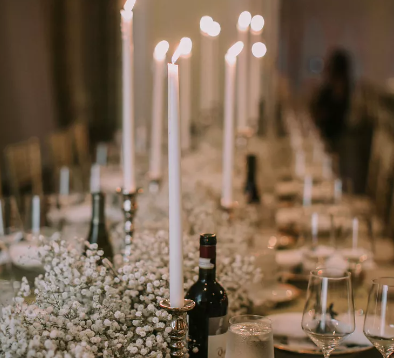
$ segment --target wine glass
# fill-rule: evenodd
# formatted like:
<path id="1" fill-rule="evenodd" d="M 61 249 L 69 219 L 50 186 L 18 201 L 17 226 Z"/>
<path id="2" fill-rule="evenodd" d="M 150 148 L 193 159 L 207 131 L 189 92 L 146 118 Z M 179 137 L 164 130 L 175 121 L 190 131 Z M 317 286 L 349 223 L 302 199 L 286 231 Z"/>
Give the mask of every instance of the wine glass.
<path id="1" fill-rule="evenodd" d="M 330 355 L 335 349 L 346 337 L 354 332 L 355 328 L 355 317 L 353 295 L 351 279 L 351 274 L 335 268 L 322 268 L 311 271 L 308 285 L 307 298 L 303 314 L 302 323 L 302 327 L 304 331 L 310 338 L 322 351 L 325 358 L 330 357 Z"/>
<path id="2" fill-rule="evenodd" d="M 379 351 L 384 358 L 390 357 L 394 351 L 394 278 L 386 277 L 373 280 L 372 286 L 369 293 L 368 307 L 367 310 L 364 323 L 364 334 Z"/>

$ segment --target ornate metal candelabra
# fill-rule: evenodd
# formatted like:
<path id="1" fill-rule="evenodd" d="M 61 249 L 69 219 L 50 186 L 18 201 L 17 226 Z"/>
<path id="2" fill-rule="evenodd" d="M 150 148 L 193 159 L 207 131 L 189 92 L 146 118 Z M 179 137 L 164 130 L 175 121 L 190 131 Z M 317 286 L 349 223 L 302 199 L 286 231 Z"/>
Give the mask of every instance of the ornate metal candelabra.
<path id="1" fill-rule="evenodd" d="M 186 314 L 195 307 L 195 302 L 191 300 L 185 299 L 184 302 L 184 307 L 178 308 L 171 307 L 169 300 L 164 300 L 160 302 L 160 307 L 166 310 L 172 317 L 171 326 L 172 330 L 169 335 L 171 340 L 170 345 L 170 353 L 171 357 L 186 357 L 185 350 L 186 347 L 185 342 L 186 336 L 188 329 Z"/>
<path id="2" fill-rule="evenodd" d="M 131 193 L 122 191 L 123 200 L 122 207 L 124 215 L 124 227 L 125 237 L 124 258 L 128 258 L 131 253 L 131 247 L 133 239 L 134 233 L 134 219 L 137 209 L 137 204 L 136 199 L 138 191 Z"/>

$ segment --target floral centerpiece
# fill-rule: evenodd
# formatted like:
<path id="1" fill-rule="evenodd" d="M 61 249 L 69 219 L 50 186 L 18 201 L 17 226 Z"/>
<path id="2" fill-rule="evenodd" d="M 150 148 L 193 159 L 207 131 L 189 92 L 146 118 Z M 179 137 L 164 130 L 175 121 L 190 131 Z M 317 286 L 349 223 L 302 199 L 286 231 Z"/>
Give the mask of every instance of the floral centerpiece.
<path id="1" fill-rule="evenodd" d="M 49 240 L 42 238 L 43 249 L 42 260 L 45 273 L 36 278 L 33 293 L 25 278 L 13 304 L 3 309 L 3 316 L 0 322 L 0 357 L 25 358 L 44 358 L 48 357 L 63 358 L 124 357 L 169 357 L 168 345 L 171 315 L 159 307 L 159 301 L 169 297 L 168 284 L 168 236 L 163 230 L 153 234 L 148 231 L 139 234 L 135 237 L 133 253 L 128 263 L 121 262 L 116 270 L 103 266 L 103 252 L 91 244 L 85 256 L 68 245 L 57 235 Z M 219 257 L 223 257 L 219 264 L 218 277 L 226 288 L 229 296 L 231 314 L 245 312 L 249 304 L 247 296 L 240 283 L 255 276 L 253 260 L 239 256 L 227 256 L 228 253 L 219 253 Z M 185 285 L 186 289 L 195 281 L 198 269 L 198 241 L 196 237 L 185 236 Z M 34 300 L 30 299 L 34 292 Z"/>

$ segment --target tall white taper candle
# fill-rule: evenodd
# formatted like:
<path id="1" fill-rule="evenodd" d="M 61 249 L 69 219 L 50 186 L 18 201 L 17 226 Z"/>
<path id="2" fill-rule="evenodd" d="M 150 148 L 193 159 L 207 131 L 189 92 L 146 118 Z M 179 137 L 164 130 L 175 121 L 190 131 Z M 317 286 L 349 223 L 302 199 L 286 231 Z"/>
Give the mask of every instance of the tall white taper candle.
<path id="1" fill-rule="evenodd" d="M 217 36 L 221 33 L 221 28 L 219 23 L 215 21 L 209 16 L 203 16 L 200 22 L 201 44 L 200 80 L 200 111 L 204 114 L 208 113 L 219 100 L 219 73 L 217 70 L 217 65 L 218 43 Z"/>
<path id="2" fill-rule="evenodd" d="M 99 164 L 93 164 L 91 167 L 90 186 L 90 192 L 93 193 L 97 193 L 101 191 L 100 169 L 101 169 Z"/>
<path id="3" fill-rule="evenodd" d="M 257 128 L 260 111 L 261 89 L 262 76 L 261 73 L 261 62 L 260 58 L 264 56 L 266 52 L 266 48 L 264 44 L 261 43 L 261 37 L 264 25 L 264 18 L 260 15 L 254 15 L 251 21 L 250 30 L 250 43 L 253 44 L 252 49 L 253 56 L 249 56 L 249 88 L 250 92 L 248 97 L 249 101 L 248 106 L 248 116 L 251 123 Z"/>
<path id="4" fill-rule="evenodd" d="M 181 130 L 181 146 L 182 150 L 186 150 L 190 149 L 191 132 L 191 118 L 192 114 L 191 105 L 191 87 L 191 49 L 192 43 L 189 38 L 183 38 L 183 41 L 187 41 L 190 46 L 185 53 L 181 54 L 180 71 L 180 108 Z"/>
<path id="5" fill-rule="evenodd" d="M 183 307 L 184 303 L 183 274 L 183 254 L 182 231 L 181 172 L 181 158 L 180 135 L 179 100 L 179 81 L 178 66 L 174 64 L 168 64 L 168 160 L 169 182 L 169 242 L 170 258 L 169 262 L 170 280 L 170 299 L 171 307 Z"/>
<path id="6" fill-rule="evenodd" d="M 234 154 L 234 104 L 237 56 L 242 50 L 244 46 L 242 42 L 238 42 L 230 48 L 225 57 L 225 86 L 224 109 L 224 118 L 223 159 L 222 190 L 221 205 L 225 208 L 230 208 L 233 204 L 233 176 Z"/>
<path id="7" fill-rule="evenodd" d="M 121 12 L 122 47 L 122 79 L 123 91 L 122 96 L 123 111 L 122 115 L 123 131 L 122 137 L 123 149 L 122 157 L 123 161 L 123 175 L 124 177 L 123 190 L 127 192 L 135 192 L 136 188 L 135 175 L 135 158 L 134 147 L 135 143 L 134 132 L 134 103 L 133 80 L 133 37 L 132 33 L 133 15 L 132 9 L 136 0 L 128 0 L 125 4 L 124 8 Z"/>
<path id="8" fill-rule="evenodd" d="M 152 115 L 151 138 L 151 143 L 149 175 L 151 180 L 159 180 L 162 176 L 162 149 L 163 115 L 164 86 L 165 70 L 165 60 L 169 45 L 167 41 L 161 41 L 156 45 L 154 53 L 154 69 L 153 92 Z"/>
<path id="9" fill-rule="evenodd" d="M 267 50 L 265 45 L 260 42 L 255 42 L 252 47 L 252 52 L 253 56 L 250 56 L 249 75 L 249 119 L 250 123 L 257 128 L 258 123 L 259 119 L 260 110 L 261 90 L 261 59 L 265 54 Z"/>
<path id="10" fill-rule="evenodd" d="M 239 133 L 244 133 L 248 131 L 248 108 L 247 104 L 248 92 L 248 84 L 247 86 L 248 78 L 248 51 L 243 51 L 239 56 L 237 63 L 237 128 Z M 238 30 L 238 40 L 244 43 L 247 48 L 248 44 L 249 27 L 251 20 L 251 14 L 245 10 L 239 17 L 237 28 Z"/>
<path id="11" fill-rule="evenodd" d="M 214 74 L 213 57 L 213 41 L 212 37 L 208 33 L 211 26 L 213 22 L 212 18 L 208 16 L 204 16 L 201 18 L 200 25 L 201 40 L 200 49 L 201 54 L 200 69 L 200 110 L 202 114 L 206 113 L 211 110 L 212 105 L 213 91 L 213 78 Z"/>

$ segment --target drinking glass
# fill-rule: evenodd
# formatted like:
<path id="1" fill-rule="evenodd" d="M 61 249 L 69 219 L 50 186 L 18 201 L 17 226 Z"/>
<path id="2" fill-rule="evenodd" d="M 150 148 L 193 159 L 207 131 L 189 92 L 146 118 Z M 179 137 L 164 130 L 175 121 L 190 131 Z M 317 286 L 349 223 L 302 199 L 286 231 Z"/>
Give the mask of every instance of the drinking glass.
<path id="1" fill-rule="evenodd" d="M 335 268 L 323 268 L 314 270 L 310 274 L 307 295 L 307 299 L 303 314 L 302 323 L 302 327 L 304 331 L 310 338 L 322 351 L 325 358 L 330 357 L 330 355 L 343 340 L 355 330 L 355 317 L 353 295 L 351 279 L 351 274 Z"/>
<path id="2" fill-rule="evenodd" d="M 394 278 L 386 277 L 373 280 L 372 286 L 370 290 L 367 310 L 364 323 L 364 334 L 379 351 L 384 358 L 390 357 L 394 351 Z"/>
<path id="3" fill-rule="evenodd" d="M 239 315 L 231 318 L 229 322 L 230 326 L 229 327 L 227 339 L 226 358 L 237 358 L 241 357 L 254 358 L 274 358 L 273 334 L 270 320 L 261 316 L 253 315 Z"/>

